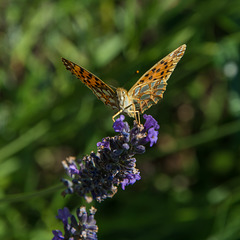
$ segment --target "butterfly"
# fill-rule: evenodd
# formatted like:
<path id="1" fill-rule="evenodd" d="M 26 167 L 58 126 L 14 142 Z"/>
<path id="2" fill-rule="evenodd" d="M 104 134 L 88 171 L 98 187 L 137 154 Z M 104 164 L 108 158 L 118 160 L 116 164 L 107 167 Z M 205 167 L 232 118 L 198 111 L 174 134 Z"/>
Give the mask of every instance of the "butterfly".
<path id="1" fill-rule="evenodd" d="M 135 83 L 129 91 L 128 91 L 123 88 L 116 88 L 115 92 L 110 86 L 109 86 L 96 76 L 87 70 L 80 66 L 62 57 L 62 61 L 67 69 L 84 83 L 87 87 L 91 89 L 94 94 L 105 104 L 109 106 L 113 109 L 119 111 L 111 118 L 114 120 L 116 116 L 123 112 L 130 116 L 134 118 L 140 123 L 140 115 L 163 98 L 163 93 L 165 92 L 168 80 L 175 68 L 177 64 L 183 56 L 187 46 L 183 44 L 158 62 L 149 70 Z"/>

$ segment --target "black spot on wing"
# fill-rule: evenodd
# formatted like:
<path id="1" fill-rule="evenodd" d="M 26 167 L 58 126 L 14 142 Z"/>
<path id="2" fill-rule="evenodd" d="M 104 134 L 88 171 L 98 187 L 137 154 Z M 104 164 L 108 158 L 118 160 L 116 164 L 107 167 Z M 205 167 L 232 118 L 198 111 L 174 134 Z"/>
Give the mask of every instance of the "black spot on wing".
<path id="1" fill-rule="evenodd" d="M 81 69 L 79 69 L 79 73 L 82 75 L 84 73 L 84 69 L 82 67 L 78 67 Z"/>
<path id="2" fill-rule="evenodd" d="M 95 80 L 95 85 L 99 87 L 101 85 L 100 82 L 95 79 L 96 81 Z"/>
<path id="3" fill-rule="evenodd" d="M 90 72 L 87 76 L 88 79 L 92 79 L 92 74 Z"/>

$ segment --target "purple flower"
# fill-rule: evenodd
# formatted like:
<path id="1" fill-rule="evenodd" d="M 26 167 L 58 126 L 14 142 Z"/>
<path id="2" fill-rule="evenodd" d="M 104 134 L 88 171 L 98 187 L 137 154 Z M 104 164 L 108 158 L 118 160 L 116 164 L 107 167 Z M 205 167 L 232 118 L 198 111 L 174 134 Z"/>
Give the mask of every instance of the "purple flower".
<path id="1" fill-rule="evenodd" d="M 104 138 L 103 137 L 102 142 L 99 142 L 97 143 L 97 147 L 103 146 L 101 147 L 105 148 L 109 148 L 109 142 Z"/>
<path id="2" fill-rule="evenodd" d="M 141 176 L 139 174 L 139 172 L 135 174 L 131 174 L 127 175 L 125 179 L 123 179 L 125 180 L 121 182 L 122 188 L 124 190 L 125 190 L 125 186 L 129 185 L 130 184 L 134 184 L 136 181 L 141 179 Z"/>
<path id="3" fill-rule="evenodd" d="M 54 238 L 53 236 L 52 240 L 60 240 L 64 239 L 64 236 L 63 236 L 61 231 L 59 230 L 53 230 L 52 233 L 54 234 Z"/>
<path id="4" fill-rule="evenodd" d="M 153 127 L 155 130 L 158 130 L 160 127 L 155 119 L 150 115 L 144 114 L 143 117 L 146 121 L 144 125 L 144 128 L 148 130 L 149 129 Z"/>
<path id="5" fill-rule="evenodd" d="M 79 172 L 79 170 L 78 170 L 76 165 L 72 163 L 69 167 L 69 171 L 71 175 L 78 174 Z"/>
<path id="6" fill-rule="evenodd" d="M 96 224 L 96 220 L 94 218 L 95 212 L 96 214 L 96 210 L 93 206 L 89 211 L 89 215 L 87 212 L 85 207 L 82 207 L 77 209 L 77 218 L 75 218 L 75 216 L 70 214 L 69 210 L 65 207 L 62 211 L 61 209 L 57 212 L 61 213 L 61 216 L 62 217 L 57 216 L 63 223 L 65 232 L 64 237 L 60 230 L 56 230 L 52 231 L 54 235 L 53 239 L 51 240 L 63 240 L 61 239 L 68 240 L 80 239 L 87 240 L 97 240 L 97 236 L 98 228 Z M 68 217 L 69 218 L 69 222 L 71 223 L 68 223 Z M 63 214 L 64 216 L 63 218 L 62 216 Z"/>
<path id="7" fill-rule="evenodd" d="M 102 139 L 102 142 L 97 143 L 98 149 L 97 153 L 91 152 L 91 154 L 83 157 L 82 159 L 68 158 L 63 162 L 64 167 L 71 180 L 62 179 L 62 181 L 67 188 L 63 191 L 63 195 L 74 193 L 85 198 L 86 201 L 90 202 L 94 199 L 100 202 L 107 198 L 112 197 L 116 194 L 119 184 L 124 190 L 127 185 L 134 183 L 141 178 L 139 170 L 136 167 L 136 160 L 134 157 L 135 154 L 143 154 L 146 150 L 145 145 L 149 142 L 151 147 L 157 140 L 158 130 L 159 126 L 156 120 L 149 115 L 145 115 L 146 123 L 144 125 L 138 124 L 135 120 L 132 129 L 130 129 L 128 123 L 123 121 L 125 116 L 121 115 L 113 125 L 114 130 L 120 134 L 113 137 L 107 137 Z"/>
<path id="8" fill-rule="evenodd" d="M 158 131 L 154 130 L 153 126 L 152 129 L 151 127 L 148 131 L 147 141 L 151 142 L 150 143 L 150 147 L 152 147 L 154 143 L 155 144 L 157 142 L 158 138 Z"/>
<path id="9" fill-rule="evenodd" d="M 64 207 L 64 209 L 59 209 L 58 212 L 58 216 L 55 216 L 59 219 L 62 220 L 63 223 L 66 224 L 68 223 L 68 219 L 71 215 L 68 209 L 69 208 Z"/>
<path id="10" fill-rule="evenodd" d="M 67 159 L 68 163 L 65 162 L 67 161 L 62 161 L 63 166 L 64 168 L 67 172 L 68 176 L 72 177 L 74 174 L 78 174 L 79 173 L 79 169 L 78 171 L 77 166 L 75 162 L 75 157 L 68 157 Z"/>
<path id="11" fill-rule="evenodd" d="M 123 131 L 128 132 L 129 130 L 129 126 L 127 122 L 123 122 L 123 121 L 125 118 L 125 116 L 123 115 L 119 115 L 121 116 L 117 119 L 116 120 L 113 125 L 114 131 L 117 132 L 125 132 Z"/>

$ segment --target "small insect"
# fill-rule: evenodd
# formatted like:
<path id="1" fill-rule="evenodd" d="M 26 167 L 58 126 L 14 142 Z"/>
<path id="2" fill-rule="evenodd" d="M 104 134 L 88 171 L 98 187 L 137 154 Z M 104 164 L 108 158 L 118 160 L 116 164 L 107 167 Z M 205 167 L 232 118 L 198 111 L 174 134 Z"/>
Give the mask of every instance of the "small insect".
<path id="1" fill-rule="evenodd" d="M 113 109 L 119 111 L 111 118 L 114 120 L 116 116 L 123 112 L 136 119 L 140 124 L 140 115 L 163 98 L 163 93 L 165 92 L 168 80 L 175 68 L 177 64 L 182 57 L 186 49 L 186 45 L 184 44 L 169 54 L 158 62 L 139 79 L 132 87 L 129 91 L 122 88 L 117 88 L 115 92 L 110 86 L 109 86 L 96 76 L 87 70 L 68 60 L 62 57 L 62 60 L 67 70 L 71 71 L 74 75 L 82 81 L 86 86 L 90 88 L 97 97 L 99 99 L 105 104 L 109 106 Z"/>

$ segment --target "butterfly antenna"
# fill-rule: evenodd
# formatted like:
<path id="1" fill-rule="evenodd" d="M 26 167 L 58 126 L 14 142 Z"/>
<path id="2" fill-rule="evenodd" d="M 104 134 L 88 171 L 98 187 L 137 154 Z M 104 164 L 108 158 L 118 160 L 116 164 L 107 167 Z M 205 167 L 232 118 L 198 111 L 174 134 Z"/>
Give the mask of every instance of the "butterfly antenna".
<path id="1" fill-rule="evenodd" d="M 114 86 L 113 86 L 109 84 L 108 84 L 112 89 L 116 90 L 118 88 Z"/>

